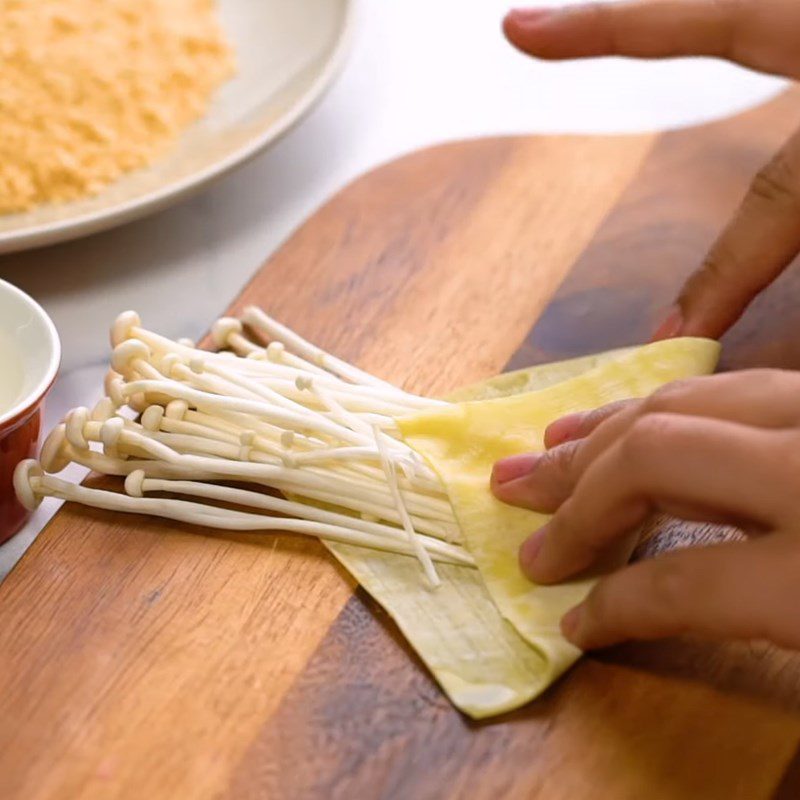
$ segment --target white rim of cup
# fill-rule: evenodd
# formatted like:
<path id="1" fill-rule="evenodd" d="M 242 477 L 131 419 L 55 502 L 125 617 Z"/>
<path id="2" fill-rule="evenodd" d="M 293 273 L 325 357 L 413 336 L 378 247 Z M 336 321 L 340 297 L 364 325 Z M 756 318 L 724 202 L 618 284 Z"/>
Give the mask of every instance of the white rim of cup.
<path id="1" fill-rule="evenodd" d="M 0 293 L 6 293 L 16 298 L 20 303 L 28 308 L 43 321 L 50 338 L 50 350 L 48 366 L 42 378 L 36 383 L 35 387 L 22 398 L 10 409 L 0 414 L 0 430 L 9 421 L 22 414 L 29 409 L 33 410 L 41 401 L 51 386 L 56 376 L 60 365 L 61 355 L 61 342 L 56 328 L 50 317 L 39 304 L 28 295 L 17 287 L 7 281 L 0 279 Z"/>

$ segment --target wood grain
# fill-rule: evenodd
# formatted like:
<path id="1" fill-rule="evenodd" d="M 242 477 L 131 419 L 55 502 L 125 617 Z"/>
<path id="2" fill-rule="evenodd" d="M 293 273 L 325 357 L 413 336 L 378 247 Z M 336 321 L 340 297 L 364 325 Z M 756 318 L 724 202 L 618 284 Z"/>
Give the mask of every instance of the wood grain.
<path id="1" fill-rule="evenodd" d="M 60 512 L 0 588 L 0 796 L 4 798 L 483 797 L 765 797 L 794 778 L 788 766 L 800 741 L 800 714 L 786 694 L 759 692 L 766 674 L 790 691 L 800 672 L 795 658 L 671 644 L 644 651 L 634 648 L 587 660 L 542 700 L 493 725 L 472 725 L 451 709 L 391 626 L 314 543 L 287 537 L 228 536 L 132 517 L 120 517 L 68 507 Z M 356 180 L 319 211 L 257 274 L 233 308 L 255 301 L 301 332 L 359 365 L 420 391 L 438 393 L 499 371 L 504 365 L 594 350 L 643 334 L 735 204 L 753 170 L 798 122 L 797 93 L 747 115 L 698 130 L 630 137 L 521 137 L 454 143 L 413 154 Z M 729 345 L 729 365 L 765 357 L 772 363 L 795 363 L 795 346 L 777 350 L 769 342 L 791 337 L 774 310 L 800 294 L 800 283 L 790 274 L 777 297 L 771 292 Z M 573 262 L 576 266 L 531 334 L 530 327 Z"/>
<path id="2" fill-rule="evenodd" d="M 365 597 L 351 599 L 303 674 L 237 768 L 225 797 L 247 800 L 264 797 L 317 798 L 463 798 L 531 797 L 554 798 L 599 797 L 623 800 L 645 798 L 768 798 L 797 744 L 798 719 L 789 712 L 756 702 L 745 694 L 719 689 L 707 682 L 586 659 L 565 680 L 539 700 L 495 722 L 474 723 L 455 713 L 387 618 Z M 746 772 L 734 765 L 753 764 Z"/>

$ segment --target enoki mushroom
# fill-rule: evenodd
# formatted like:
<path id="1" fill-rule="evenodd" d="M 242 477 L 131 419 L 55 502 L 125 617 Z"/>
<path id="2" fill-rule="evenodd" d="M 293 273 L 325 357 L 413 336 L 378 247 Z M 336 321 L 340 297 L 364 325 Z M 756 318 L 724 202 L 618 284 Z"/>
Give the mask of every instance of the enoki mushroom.
<path id="1" fill-rule="evenodd" d="M 440 481 L 419 455 L 400 439 L 394 420 L 398 416 L 438 406 L 444 402 L 410 394 L 327 353 L 252 306 L 239 318 L 222 318 L 211 329 L 217 352 L 201 350 L 185 339 L 176 342 L 145 329 L 135 312 L 122 313 L 112 325 L 112 368 L 105 381 L 105 396 L 92 409 L 74 408 L 44 442 L 39 463 L 30 459 L 19 464 L 14 479 L 19 501 L 33 510 L 46 495 L 104 509 L 146 514 L 231 531 L 291 532 L 417 558 L 431 586 L 440 585 L 434 562 L 473 566 Z M 53 476 L 73 462 L 105 475 L 125 476 L 124 493 L 73 484 Z"/>

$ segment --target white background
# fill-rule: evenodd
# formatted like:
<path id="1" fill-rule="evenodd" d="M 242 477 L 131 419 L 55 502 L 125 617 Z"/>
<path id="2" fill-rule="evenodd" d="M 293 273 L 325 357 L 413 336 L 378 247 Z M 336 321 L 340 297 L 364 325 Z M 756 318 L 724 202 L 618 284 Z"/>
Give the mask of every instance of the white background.
<path id="1" fill-rule="evenodd" d="M 576 132 L 585 133 L 628 132 L 692 125 L 730 114 L 766 99 L 781 88 L 781 82 L 724 64 L 701 59 L 646 63 L 615 59 L 549 64 L 527 59 L 504 42 L 499 23 L 509 4 L 496 0 L 360 0 L 357 9 L 353 51 L 335 88 L 301 125 L 269 151 L 191 200 L 147 219 L 82 241 L 0 258 L 0 275 L 34 295 L 54 318 L 64 344 L 63 369 L 48 404 L 48 429 L 73 405 L 91 405 L 100 395 L 109 324 L 121 310 L 136 308 L 147 326 L 171 336 L 199 337 L 266 258 L 328 196 L 361 172 L 410 150 L 448 139 L 507 133 Z M 46 503 L 20 536 L 0 548 L 0 579 L 12 566 L 54 509 Z"/>

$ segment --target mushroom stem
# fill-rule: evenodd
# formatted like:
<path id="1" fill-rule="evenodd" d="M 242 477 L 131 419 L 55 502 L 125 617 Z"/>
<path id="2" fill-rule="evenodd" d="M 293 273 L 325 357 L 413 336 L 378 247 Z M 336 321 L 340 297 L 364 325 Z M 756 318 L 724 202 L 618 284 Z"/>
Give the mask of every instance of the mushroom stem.
<path id="1" fill-rule="evenodd" d="M 446 405 L 445 401 L 440 401 L 411 394 L 348 363 L 328 353 L 300 336 L 268 315 L 261 309 L 255 306 L 249 306 L 244 311 L 242 319 L 245 324 L 267 336 L 270 340 L 280 342 L 311 363 L 353 383 L 383 389 L 411 404 L 422 400 L 427 408 L 433 405 Z"/>
<path id="2" fill-rule="evenodd" d="M 400 437 L 395 417 L 445 404 L 406 392 L 323 351 L 259 310 L 249 307 L 243 317 L 251 330 L 268 338 L 265 348 L 247 337 L 242 320 L 225 317 L 213 325 L 212 336 L 219 352 L 200 351 L 190 342 L 174 342 L 143 327 L 136 312 L 122 313 L 113 324 L 111 369 L 105 382 L 107 396 L 92 409 L 74 408 L 46 440 L 41 455 L 43 470 L 29 464 L 14 477 L 19 496 L 30 507 L 44 493 L 112 510 L 134 511 L 233 530 L 283 530 L 415 556 L 432 587 L 440 584 L 433 560 L 472 565 L 472 558 L 460 545 L 461 537 L 450 503 L 437 475 Z M 104 474 L 126 476 L 127 495 L 76 486 L 44 474 L 59 472 L 72 461 Z M 208 500 L 211 504 L 182 499 L 144 497 L 147 492 L 163 492 Z M 286 498 L 265 494 L 264 487 L 281 492 Z M 224 483 L 250 484 L 249 489 Z M 136 421 L 130 411 L 142 414 Z"/>
<path id="3" fill-rule="evenodd" d="M 272 511 L 289 516 L 343 527 L 399 541 L 405 541 L 404 532 L 395 527 L 324 509 L 295 501 L 253 491 L 194 481 L 182 481 L 146 478 L 143 473 L 131 473 L 126 483 L 126 490 L 130 486 L 143 493 L 152 492 L 162 492 L 200 497 L 226 503 Z M 465 559 L 466 552 L 462 548 L 429 536 L 420 536 L 426 548 L 431 554 L 448 555 L 453 558 L 459 558 L 461 563 L 471 562 L 471 558 Z"/>
<path id="4" fill-rule="evenodd" d="M 34 498 L 52 497 L 106 510 L 145 514 L 210 528 L 233 531 L 274 532 L 292 532 L 347 544 L 405 555 L 415 554 L 414 547 L 397 537 L 327 522 L 269 516 L 235 511 L 205 504 L 175 499 L 138 497 L 91 488 L 61 480 L 49 475 L 36 474 L 30 463 L 22 462 L 17 468 L 17 483 L 19 492 L 29 491 Z M 472 557 L 461 548 L 420 535 L 421 545 L 430 556 L 445 563 L 474 566 Z M 164 481 L 146 487 L 151 490 L 159 491 L 162 483 L 169 487 L 174 482 Z M 21 485 L 27 479 L 27 488 Z M 187 481 L 185 488 L 190 488 Z"/>

